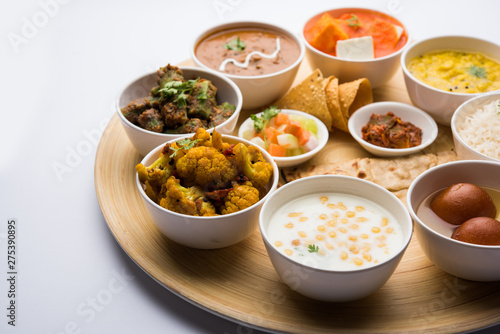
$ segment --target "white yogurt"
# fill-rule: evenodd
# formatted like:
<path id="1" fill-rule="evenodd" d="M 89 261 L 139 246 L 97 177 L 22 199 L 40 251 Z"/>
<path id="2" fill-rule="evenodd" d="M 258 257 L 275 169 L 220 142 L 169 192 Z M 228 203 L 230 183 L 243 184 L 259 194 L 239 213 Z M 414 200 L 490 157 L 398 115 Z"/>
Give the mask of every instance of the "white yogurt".
<path id="1" fill-rule="evenodd" d="M 269 239 L 278 250 L 298 262 L 315 268 L 331 270 L 351 270 L 369 267 L 385 261 L 397 253 L 403 246 L 403 233 L 401 227 L 392 214 L 380 206 L 366 199 L 356 196 L 338 193 L 323 193 L 303 197 L 295 200 L 280 208 L 274 213 L 267 231 Z"/>

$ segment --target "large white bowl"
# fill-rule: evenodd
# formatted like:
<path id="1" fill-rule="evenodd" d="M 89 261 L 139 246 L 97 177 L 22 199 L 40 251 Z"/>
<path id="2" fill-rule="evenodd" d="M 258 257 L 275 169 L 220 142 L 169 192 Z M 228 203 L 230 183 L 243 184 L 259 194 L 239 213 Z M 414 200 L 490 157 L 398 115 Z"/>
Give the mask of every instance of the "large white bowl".
<path id="1" fill-rule="evenodd" d="M 185 136 L 190 134 L 168 134 L 152 132 L 133 124 L 123 116 L 121 109 L 134 99 L 145 97 L 149 95 L 151 89 L 157 85 L 156 80 L 156 71 L 138 78 L 129 84 L 121 91 L 116 100 L 116 111 L 126 133 L 129 139 L 139 153 L 144 156 L 157 146 L 168 141 Z M 184 77 L 186 80 L 199 78 L 208 79 L 217 87 L 217 101 L 219 105 L 226 101 L 236 107 L 232 116 L 217 127 L 217 131 L 222 134 L 231 134 L 236 126 L 242 106 L 242 97 L 241 92 L 235 84 L 217 72 L 207 69 L 203 69 L 192 67 L 179 67 L 183 72 Z M 213 128 L 206 130 L 211 133 Z"/>
<path id="2" fill-rule="evenodd" d="M 416 153 L 428 146 L 436 139 L 438 132 L 438 128 L 436 122 L 426 113 L 420 109 L 407 104 L 396 102 L 376 102 L 360 108 L 349 118 L 348 125 L 349 130 L 354 139 L 365 149 L 369 152 L 377 156 L 388 157 L 402 156 Z M 399 149 L 391 148 L 386 148 L 374 145 L 362 139 L 362 127 L 367 124 L 372 114 L 385 114 L 390 111 L 403 120 L 409 122 L 422 129 L 422 143 L 415 147 Z"/>
<path id="3" fill-rule="evenodd" d="M 300 116 L 310 119 L 314 120 L 317 126 L 318 130 L 318 146 L 312 150 L 303 154 L 297 156 L 285 157 L 273 157 L 274 161 L 277 163 L 278 167 L 288 167 L 300 164 L 305 162 L 310 159 L 320 151 L 322 150 L 328 141 L 329 136 L 329 132 L 324 123 L 317 118 L 307 113 L 295 110 L 287 109 L 281 109 L 281 113 Z M 241 125 L 238 132 L 238 137 L 244 138 L 244 133 L 249 130 L 253 129 L 253 121 L 251 118 L 247 118 Z M 260 116 L 262 113 L 255 114 Z"/>
<path id="4" fill-rule="evenodd" d="M 408 46 L 411 36 L 407 26 L 393 16 L 388 15 L 375 9 L 363 8 L 339 8 L 321 12 L 308 19 L 302 28 L 301 35 L 306 46 L 306 54 L 309 62 L 312 68 L 319 68 L 325 77 L 332 75 L 338 77 L 340 82 L 349 82 L 361 78 L 367 78 L 370 82 L 373 89 L 382 86 L 392 78 L 399 68 L 399 61 L 402 53 Z M 387 56 L 368 60 L 348 60 L 339 58 L 320 51 L 309 44 L 304 35 L 304 29 L 308 22 L 321 16 L 326 12 L 330 13 L 333 17 L 337 17 L 341 15 L 353 11 L 372 11 L 392 18 L 399 22 L 401 26 L 405 29 L 408 38 L 406 44 L 399 50 Z"/>
<path id="5" fill-rule="evenodd" d="M 493 101 L 500 99 L 500 92 L 493 93 L 483 94 L 470 99 L 459 106 L 453 115 L 451 122 L 451 126 L 455 148 L 457 153 L 457 157 L 462 160 L 483 160 L 500 162 L 500 160 L 481 153 L 464 142 L 464 141 L 460 136 L 457 127 L 463 124 L 468 115 L 473 114 L 476 110 Z M 500 132 L 500 129 L 496 130 Z"/>
<path id="6" fill-rule="evenodd" d="M 500 189 L 500 163 L 484 161 L 458 161 L 440 165 L 430 169 L 418 176 L 410 185 L 407 195 L 407 206 L 415 222 L 415 231 L 418 242 L 424 253 L 436 266 L 449 273 L 458 277 L 474 281 L 500 281 L 500 246 L 488 246 L 467 243 L 451 239 L 452 229 L 445 229 L 440 225 L 428 220 L 423 220 L 417 213 L 419 207 L 426 198 L 437 191 L 458 183 L 471 183 L 479 186 Z M 499 203 L 496 203 L 497 209 L 500 209 Z"/>
<path id="7" fill-rule="evenodd" d="M 373 293 L 387 282 L 398 265 L 410 241 L 412 233 L 412 222 L 409 214 L 403 203 L 390 192 L 374 183 L 353 177 L 329 175 L 325 176 L 314 176 L 296 180 L 281 187 L 271 195 L 262 208 L 259 218 L 259 226 L 266 249 L 274 267 L 284 283 L 297 292 L 313 299 L 325 301 L 341 302 L 357 300 L 367 296 Z M 295 261 L 280 252 L 268 238 L 268 229 L 274 212 L 280 207 L 300 197 L 315 194 L 328 193 L 333 192 L 362 197 L 390 211 L 402 228 L 403 236 L 403 245 L 391 258 L 374 266 L 356 270 L 327 270 L 310 267 Z"/>
<path id="8" fill-rule="evenodd" d="M 485 93 L 477 93 L 473 94 L 450 92 L 435 88 L 421 82 L 410 73 L 407 67 L 408 63 L 414 58 L 426 52 L 445 50 L 455 50 L 469 52 L 479 52 L 493 59 L 500 60 L 500 46 L 488 41 L 474 37 L 460 36 L 440 36 L 422 40 L 412 44 L 404 51 L 401 57 L 401 66 L 403 71 L 406 87 L 410 98 L 413 104 L 429 113 L 439 124 L 450 126 L 451 119 L 455 111 L 461 104 L 467 100 Z"/>
<path id="9" fill-rule="evenodd" d="M 146 194 L 137 174 L 136 177 L 136 184 L 147 210 L 160 231 L 171 240 L 182 245 L 194 248 L 205 249 L 212 249 L 221 248 L 233 245 L 243 240 L 256 231 L 258 223 L 258 218 L 260 210 L 264 202 L 273 192 L 277 187 L 279 176 L 279 171 L 277 165 L 268 153 L 260 149 L 266 161 L 272 165 L 273 169 L 273 174 L 266 188 L 268 192 L 260 201 L 248 208 L 231 214 L 216 216 L 194 216 L 173 212 L 162 207 L 150 199 Z M 161 144 L 144 157 L 141 163 L 147 166 L 156 160 L 165 144 Z M 237 137 L 226 135 L 222 135 L 223 141 L 233 144 L 242 143 L 248 146 L 253 144 L 245 140 Z M 169 142 L 175 142 L 175 139 Z"/>
<path id="10" fill-rule="evenodd" d="M 238 28 L 252 28 L 269 30 L 279 32 L 288 36 L 296 42 L 301 50 L 298 59 L 290 66 L 280 71 L 264 75 L 252 76 L 242 76 L 223 73 L 219 73 L 235 82 L 241 90 L 243 97 L 243 109 L 248 110 L 256 109 L 268 105 L 277 100 L 287 92 L 293 82 L 305 54 L 305 48 L 300 38 L 288 30 L 273 24 L 255 21 L 238 21 L 217 25 L 201 33 L 195 40 L 191 49 L 191 57 L 197 65 L 203 68 L 209 68 L 197 58 L 195 50 L 200 41 L 206 37 L 216 32 L 226 30 Z"/>

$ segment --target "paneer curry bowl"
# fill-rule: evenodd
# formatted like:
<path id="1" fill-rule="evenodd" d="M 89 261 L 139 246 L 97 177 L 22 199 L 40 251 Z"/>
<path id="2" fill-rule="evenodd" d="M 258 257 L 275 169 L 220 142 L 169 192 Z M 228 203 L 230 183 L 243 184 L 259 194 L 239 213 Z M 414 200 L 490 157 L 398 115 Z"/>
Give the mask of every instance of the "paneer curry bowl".
<path id="1" fill-rule="evenodd" d="M 302 29 L 302 36 L 305 42 L 307 58 L 313 68 L 319 68 L 325 76 L 333 75 L 339 78 L 340 82 L 352 81 L 363 77 L 369 80 L 373 88 L 377 88 L 390 80 L 399 68 L 399 61 L 402 51 L 406 49 L 411 37 L 405 25 L 397 19 L 380 11 L 364 8 L 338 8 L 319 13 L 307 20 Z"/>
<path id="2" fill-rule="evenodd" d="M 220 133 L 230 134 L 235 128 L 242 105 L 242 97 L 239 88 L 231 81 L 214 71 L 188 67 L 180 67 L 169 65 L 161 67 L 155 72 L 141 77 L 129 84 L 119 95 L 116 103 L 117 113 L 130 140 L 140 154 L 144 156 L 157 146 L 170 140 L 195 133 L 197 129 L 202 128 L 210 132 L 216 127 Z"/>
<path id="3" fill-rule="evenodd" d="M 221 134 L 216 130 L 210 133 L 200 127 L 194 135 L 171 141 L 157 147 L 151 152 L 136 166 L 137 174 L 137 186 L 150 215 L 162 233 L 175 242 L 189 247 L 205 249 L 221 248 L 232 245 L 246 238 L 257 229 L 259 210 L 264 201 L 277 187 L 279 176 L 277 165 L 266 151 L 241 138 Z"/>

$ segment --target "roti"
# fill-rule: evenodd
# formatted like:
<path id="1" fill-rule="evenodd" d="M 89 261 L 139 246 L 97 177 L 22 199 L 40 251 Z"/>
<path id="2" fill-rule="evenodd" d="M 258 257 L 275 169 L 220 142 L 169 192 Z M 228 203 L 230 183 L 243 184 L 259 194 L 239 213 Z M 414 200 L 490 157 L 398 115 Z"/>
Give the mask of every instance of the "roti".
<path id="1" fill-rule="evenodd" d="M 333 141 L 329 142 L 322 152 L 304 164 L 294 167 L 282 169 L 282 184 L 304 177 L 316 175 L 342 175 L 355 177 L 376 183 L 392 192 L 406 204 L 406 193 L 412 181 L 423 172 L 435 166 L 448 162 L 457 160 L 451 130 L 440 125 L 438 136 L 434 143 L 419 153 L 403 157 L 389 158 L 379 158 L 371 155 L 352 142 L 352 138 L 347 134 L 339 132 Z"/>

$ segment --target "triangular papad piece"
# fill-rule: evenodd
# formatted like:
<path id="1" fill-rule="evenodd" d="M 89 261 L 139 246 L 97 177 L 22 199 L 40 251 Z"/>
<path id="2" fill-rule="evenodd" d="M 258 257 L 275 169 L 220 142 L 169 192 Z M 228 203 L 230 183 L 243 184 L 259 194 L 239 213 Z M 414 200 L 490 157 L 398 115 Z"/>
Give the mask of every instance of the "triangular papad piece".
<path id="1" fill-rule="evenodd" d="M 325 94 L 324 79 L 320 70 L 316 69 L 313 73 L 300 83 L 291 89 L 288 93 L 274 104 L 280 109 L 292 109 L 302 111 L 312 115 L 318 118 L 325 124 L 328 129 L 331 129 L 332 123 L 332 119 L 327 107 Z"/>

